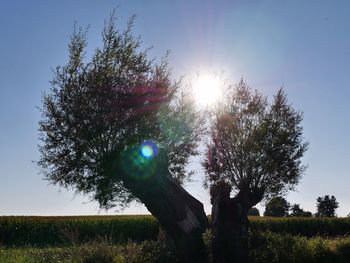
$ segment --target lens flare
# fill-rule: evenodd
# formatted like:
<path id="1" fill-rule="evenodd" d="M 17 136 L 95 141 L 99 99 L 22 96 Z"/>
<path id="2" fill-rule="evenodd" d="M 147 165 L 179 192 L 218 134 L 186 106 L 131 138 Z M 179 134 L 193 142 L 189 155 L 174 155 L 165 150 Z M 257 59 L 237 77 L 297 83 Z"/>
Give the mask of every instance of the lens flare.
<path id="1" fill-rule="evenodd" d="M 154 157 L 157 156 L 158 152 L 158 148 L 156 144 L 152 141 L 148 140 L 141 145 L 140 152 L 143 157 L 149 159 Z"/>
<path id="2" fill-rule="evenodd" d="M 124 173 L 134 179 L 140 180 L 144 180 L 153 176 L 156 175 L 156 171 L 158 161 L 156 157 L 158 154 L 158 147 L 156 143 L 150 140 L 146 140 L 142 144 L 130 146 L 124 151 L 122 152 L 121 157 L 121 163 L 120 163 Z"/>
<path id="3" fill-rule="evenodd" d="M 146 158 L 151 158 L 153 155 L 153 151 L 152 147 L 151 147 L 147 145 L 145 146 L 143 146 L 141 150 L 141 154 Z"/>

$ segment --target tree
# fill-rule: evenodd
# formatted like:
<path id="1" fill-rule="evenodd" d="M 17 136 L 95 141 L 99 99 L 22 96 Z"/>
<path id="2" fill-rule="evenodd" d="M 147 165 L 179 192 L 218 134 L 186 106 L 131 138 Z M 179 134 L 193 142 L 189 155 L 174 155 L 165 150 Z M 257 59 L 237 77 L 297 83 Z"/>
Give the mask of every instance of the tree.
<path id="1" fill-rule="evenodd" d="M 216 188 L 226 184 L 233 188 L 236 195 L 228 201 L 226 192 L 212 191 L 213 207 L 212 215 L 213 221 L 226 221 L 220 217 L 226 217 L 227 222 L 232 217 L 234 221 L 226 228 L 233 233 L 236 238 L 225 241 L 219 237 L 221 232 L 217 225 L 213 225 L 214 244 L 227 243 L 232 245 L 228 248 L 223 248 L 219 245 L 214 249 L 213 253 L 221 256 L 225 253 L 230 254 L 232 250 L 235 255 L 233 261 L 246 262 L 248 255 L 247 235 L 248 225 L 247 213 L 249 209 L 265 198 L 278 195 L 292 189 L 299 181 L 304 169 L 301 159 L 307 148 L 307 144 L 302 137 L 302 114 L 294 109 L 287 101 L 286 93 L 281 89 L 277 92 L 271 104 L 268 103 L 267 98 L 258 92 L 253 92 L 242 80 L 236 87 L 229 89 L 224 99 L 218 107 L 213 116 L 210 130 L 211 138 L 207 146 L 207 155 L 203 163 L 206 174 L 206 185 Z M 230 209 L 230 213 L 220 213 L 223 207 Z M 222 259 L 216 259 L 217 263 Z"/>
<path id="2" fill-rule="evenodd" d="M 274 197 L 266 204 L 265 213 L 264 211 L 264 216 L 279 217 L 284 217 L 288 216 L 290 205 L 283 197 Z"/>
<path id="3" fill-rule="evenodd" d="M 312 213 L 308 211 L 304 211 L 300 206 L 299 204 L 294 204 L 293 206 L 292 204 L 290 211 L 291 211 L 290 216 L 299 217 L 312 217 Z"/>
<path id="4" fill-rule="evenodd" d="M 260 216 L 260 212 L 259 211 L 256 207 L 253 207 L 248 210 L 248 214 L 246 215 L 251 216 Z"/>
<path id="5" fill-rule="evenodd" d="M 317 211 L 316 216 L 321 217 L 333 217 L 337 214 L 335 212 L 336 210 L 339 206 L 339 204 L 334 196 L 329 197 L 329 195 L 325 195 L 325 196 L 317 198 Z"/>
<path id="6" fill-rule="evenodd" d="M 106 21 L 102 36 L 103 47 L 96 49 L 90 61 L 86 57 L 87 38 L 85 30 L 75 29 L 70 39 L 68 64 L 56 68 L 49 93 L 43 95 L 42 118 L 39 124 L 41 144 L 39 148 L 41 156 L 38 162 L 46 179 L 53 183 L 88 195 L 94 200 L 98 201 L 101 207 L 107 209 L 117 205 L 125 206 L 134 200 L 141 201 L 159 221 L 173 239 L 178 252 L 183 262 L 206 262 L 205 247 L 201 236 L 208 224 L 202 204 L 181 187 L 181 183 L 190 175 L 186 169 L 189 157 L 198 154 L 196 149 L 201 133 L 201 119 L 198 115 L 189 96 L 179 90 L 180 83 L 172 81 L 166 58 L 157 64 L 154 59 L 149 59 L 147 50 L 140 50 L 140 39 L 132 35 L 133 17 L 129 22 L 125 30 L 118 30 L 115 21 L 115 14 Z"/>

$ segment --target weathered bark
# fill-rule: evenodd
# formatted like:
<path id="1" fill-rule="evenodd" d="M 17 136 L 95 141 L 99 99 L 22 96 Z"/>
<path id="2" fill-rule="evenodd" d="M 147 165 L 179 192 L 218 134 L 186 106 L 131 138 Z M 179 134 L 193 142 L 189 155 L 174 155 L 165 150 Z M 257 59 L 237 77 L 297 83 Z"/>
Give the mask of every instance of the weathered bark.
<path id="1" fill-rule="evenodd" d="M 168 167 L 164 161 L 159 160 L 154 171 L 149 178 L 141 179 L 136 179 L 134 176 L 130 177 L 126 176 L 123 181 L 125 186 L 136 196 L 159 221 L 161 225 L 167 232 L 173 240 L 177 251 L 182 262 L 201 263 L 207 262 L 206 248 L 203 241 L 202 236 L 208 225 L 207 217 L 204 211 L 203 204 L 188 193 L 170 174 Z"/>
<path id="2" fill-rule="evenodd" d="M 219 192 L 214 198 L 214 201 L 212 213 L 213 221 L 212 230 L 213 228 L 213 259 L 214 263 L 240 262 L 244 263 L 249 262 L 248 232 L 249 222 L 247 214 L 250 208 L 257 203 L 261 201 L 262 197 L 262 193 L 257 193 L 246 190 L 242 190 L 233 198 Z"/>

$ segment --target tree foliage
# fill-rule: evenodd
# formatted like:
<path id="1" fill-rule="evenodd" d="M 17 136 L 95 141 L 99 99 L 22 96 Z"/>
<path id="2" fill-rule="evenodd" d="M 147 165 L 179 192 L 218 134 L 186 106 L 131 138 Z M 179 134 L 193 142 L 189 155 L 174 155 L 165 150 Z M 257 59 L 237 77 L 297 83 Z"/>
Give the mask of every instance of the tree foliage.
<path id="1" fill-rule="evenodd" d="M 264 197 L 268 198 L 282 193 L 293 188 L 298 182 L 304 170 L 301 159 L 307 148 L 307 143 L 303 141 L 302 131 L 302 114 L 294 109 L 288 102 L 286 95 L 282 89 L 277 92 L 271 104 L 268 103 L 267 98 L 257 91 L 252 91 L 242 79 L 234 88 L 229 90 L 225 99 L 215 112 L 211 127 L 211 140 L 207 147 L 207 157 L 203 163 L 206 173 L 206 185 L 213 185 L 220 181 L 225 181 L 232 185 L 236 191 L 248 191 L 254 200 L 251 205 L 254 205 Z"/>
<path id="2" fill-rule="evenodd" d="M 102 36 L 102 47 L 96 49 L 91 58 L 86 58 L 87 32 L 76 28 L 70 38 L 68 63 L 56 68 L 49 93 L 43 95 L 42 118 L 39 124 L 41 143 L 39 147 L 41 155 L 38 163 L 45 177 L 52 183 L 89 195 L 104 208 L 109 208 L 118 204 L 127 205 L 130 201 L 140 199 L 171 236 L 183 262 L 205 262 L 207 258 L 202 237 L 208 223 L 202 204 L 179 185 L 190 175 L 186 168 L 189 158 L 197 153 L 197 145 L 203 130 L 203 119 L 194 107 L 191 94 L 184 94 L 180 88 L 180 82 L 172 80 L 166 57 L 159 62 L 149 58 L 147 49 L 141 51 L 141 40 L 132 34 L 133 17 L 124 30 L 118 30 L 114 14 L 106 21 Z M 213 246 L 219 249 L 221 245 L 233 244 L 224 248 L 228 255 L 235 254 L 234 260 L 245 262 L 248 257 L 247 248 L 248 210 L 264 198 L 268 198 L 292 189 L 298 183 L 304 168 L 300 161 L 307 147 L 302 136 L 302 114 L 289 105 L 284 90 L 279 90 L 270 105 L 261 93 L 252 91 L 242 80 L 236 87 L 228 92 L 226 98 L 214 113 L 210 128 L 210 141 L 207 148 L 208 154 L 203 163 L 206 174 L 206 183 L 211 186 L 211 193 L 217 208 L 213 222 L 226 222 L 229 228 L 223 230 L 220 224 L 213 224 L 214 232 Z M 229 198 L 232 186 L 238 193 L 235 198 Z M 221 256 L 218 249 L 213 254 Z"/>
<path id="3" fill-rule="evenodd" d="M 248 212 L 248 216 L 260 216 L 260 212 L 259 211 L 256 207 L 253 207 L 249 209 Z"/>
<path id="4" fill-rule="evenodd" d="M 288 216 L 290 205 L 283 197 L 279 197 L 279 196 L 271 199 L 266 205 L 264 216 L 279 217 L 284 217 Z"/>
<path id="5" fill-rule="evenodd" d="M 106 21 L 102 34 L 102 47 L 96 49 L 90 60 L 86 56 L 87 38 L 85 30 L 75 28 L 69 43 L 69 56 L 67 64 L 56 68 L 49 93 L 43 95 L 42 118 L 39 124 L 41 144 L 39 148 L 41 155 L 38 165 L 42 168 L 45 177 L 52 183 L 87 194 L 100 203 L 101 207 L 109 208 L 118 203 L 124 205 L 135 199 L 133 195 L 122 183 L 126 173 L 134 173 L 133 176 L 149 176 L 144 168 L 147 158 L 140 157 L 139 150 L 141 144 L 147 140 L 154 142 L 158 150 L 165 154 L 169 169 L 175 179 L 181 183 L 188 175 L 186 168 L 189 157 L 197 153 L 196 146 L 199 139 L 201 118 L 197 116 L 190 95 L 186 96 L 179 90 L 180 82 L 172 81 L 166 57 L 158 63 L 148 57 L 148 49 L 140 50 L 141 39 L 132 35 L 133 17 L 124 30 L 117 29 L 114 12 Z M 119 169 L 117 174 L 111 172 L 111 159 L 120 159 L 119 164 L 123 165 L 123 158 L 133 163 L 133 167 L 125 163 L 125 169 Z"/>
<path id="6" fill-rule="evenodd" d="M 329 195 L 325 195 L 325 196 L 317 198 L 317 211 L 316 216 L 321 217 L 334 217 L 336 214 L 336 210 L 339 206 L 339 204 L 336 199 L 332 194 L 331 198 Z"/>
<path id="7" fill-rule="evenodd" d="M 290 216 L 299 217 L 311 217 L 312 215 L 312 213 L 308 211 L 304 211 L 300 206 L 299 204 L 295 204 L 291 206 L 290 211 L 291 211 Z"/>

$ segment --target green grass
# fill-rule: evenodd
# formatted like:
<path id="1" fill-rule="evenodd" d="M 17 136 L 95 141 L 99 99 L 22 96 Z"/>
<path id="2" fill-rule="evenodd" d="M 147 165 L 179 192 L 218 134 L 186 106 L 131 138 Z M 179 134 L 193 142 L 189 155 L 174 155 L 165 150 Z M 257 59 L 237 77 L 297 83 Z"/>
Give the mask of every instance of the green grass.
<path id="1" fill-rule="evenodd" d="M 342 263 L 350 263 L 350 237 L 338 238 L 332 238 L 334 239 L 318 237 L 309 238 L 287 234 L 282 234 L 267 232 L 256 233 L 258 232 L 252 234 L 250 245 L 251 247 L 250 253 L 255 263 L 297 263 L 301 262 L 316 263 L 329 263 L 333 262 Z"/>
<path id="2" fill-rule="evenodd" d="M 139 243 L 130 242 L 122 245 L 112 245 L 107 242 L 95 242 L 77 246 L 60 247 L 38 248 L 29 247 L 27 248 L 0 248 L 0 263 L 84 263 L 147 263 L 176 262 L 173 251 L 163 243 L 154 241 L 146 241 Z"/>
<path id="3" fill-rule="evenodd" d="M 162 262 L 176 262 L 173 251 L 165 242 L 157 221 L 153 216 L 79 216 L 57 217 L 0 217 L 0 263 L 39 263 L 43 262 L 62 263 L 89 263 L 100 262 L 134 263 L 145 262 L 153 263 Z M 284 218 L 250 217 L 250 252 L 255 263 L 270 263 L 329 262 L 350 263 L 350 218 Z M 206 239 L 210 240 L 210 234 Z"/>
<path id="4" fill-rule="evenodd" d="M 130 240 L 136 241 L 155 240 L 159 232 L 159 225 L 156 219 L 151 216 L 76 216 L 72 217 L 0 217 L 0 245 L 7 246 L 53 246 L 77 244 L 84 243 L 100 238 L 107 239 L 112 243 L 124 243 Z"/>
<path id="5" fill-rule="evenodd" d="M 66 263 L 70 262 L 75 263 L 147 263 L 176 262 L 173 251 L 164 242 L 158 241 L 146 241 L 139 243 L 130 242 L 122 245 L 115 245 L 102 241 L 79 245 L 63 247 L 33 248 L 34 247 L 20 248 L 0 248 L 0 263 Z M 302 263 L 306 262 L 329 263 L 333 262 L 342 263 L 346 263 L 350 262 L 350 237 L 342 238 L 329 239 L 318 237 L 309 238 L 284 234 L 279 234 L 268 232 L 255 233 L 251 238 L 251 254 L 254 263 Z"/>
<path id="6" fill-rule="evenodd" d="M 85 243 L 98 238 L 108 239 L 111 243 L 124 243 L 130 240 L 138 242 L 148 240 L 156 240 L 159 233 L 159 226 L 158 222 L 154 217 L 146 215 L 133 216 L 79 216 L 57 217 L 0 217 L 0 245 L 7 246 L 59 246 Z M 254 231 L 271 231 L 269 232 L 307 236 L 305 237 L 321 236 L 333 237 L 342 236 L 350 235 L 350 218 L 280 218 L 258 217 L 250 217 L 250 228 Z"/>
<path id="7" fill-rule="evenodd" d="M 257 231 L 268 231 L 276 233 L 290 234 L 295 235 L 300 235 L 308 237 L 318 236 L 333 237 L 342 236 L 346 236 L 350 235 L 350 217 L 344 218 L 312 218 L 290 217 L 285 218 L 267 217 L 250 217 L 250 229 Z"/>

